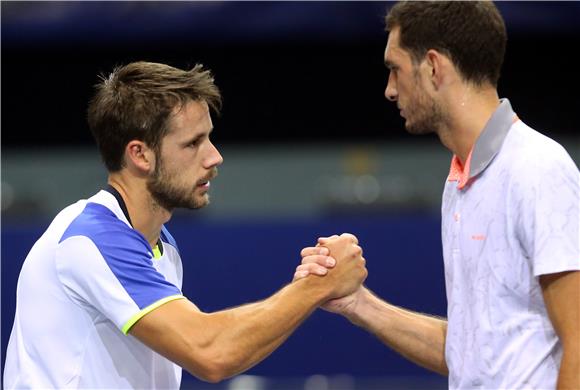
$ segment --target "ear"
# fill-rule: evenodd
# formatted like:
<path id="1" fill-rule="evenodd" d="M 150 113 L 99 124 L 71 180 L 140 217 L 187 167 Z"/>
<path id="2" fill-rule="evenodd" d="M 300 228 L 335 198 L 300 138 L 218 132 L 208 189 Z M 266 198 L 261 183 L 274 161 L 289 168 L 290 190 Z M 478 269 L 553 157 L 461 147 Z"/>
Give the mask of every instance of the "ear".
<path id="1" fill-rule="evenodd" d="M 449 61 L 444 55 L 436 50 L 432 49 L 427 51 L 425 58 L 425 62 L 427 69 L 427 76 L 435 89 L 439 89 L 442 85 L 444 83 Z"/>
<path id="2" fill-rule="evenodd" d="M 135 169 L 141 173 L 146 174 L 153 171 L 155 167 L 155 152 L 142 141 L 136 140 L 132 140 L 127 145 L 125 149 L 125 159 L 127 166 L 131 169 Z"/>

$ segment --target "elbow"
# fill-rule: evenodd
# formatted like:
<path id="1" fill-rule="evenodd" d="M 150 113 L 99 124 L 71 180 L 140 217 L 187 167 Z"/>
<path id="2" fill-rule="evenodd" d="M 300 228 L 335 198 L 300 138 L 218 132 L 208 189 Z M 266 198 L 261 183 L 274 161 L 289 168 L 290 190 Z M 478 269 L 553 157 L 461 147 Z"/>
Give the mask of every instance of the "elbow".
<path id="1" fill-rule="evenodd" d="M 197 377 L 201 380 L 210 383 L 218 383 L 230 377 L 229 373 L 225 369 L 215 366 L 217 367 L 209 367 L 204 370 Z"/>
<path id="2" fill-rule="evenodd" d="M 218 383 L 236 374 L 237 371 L 232 363 L 222 355 L 211 354 L 209 353 L 203 356 L 195 363 L 191 364 L 187 367 L 184 367 L 188 372 L 203 381 L 210 383 Z"/>
<path id="3" fill-rule="evenodd" d="M 199 379 L 205 382 L 215 384 L 220 382 L 227 378 L 228 377 L 221 372 L 217 371 L 209 371 L 202 373 L 198 373 L 196 374 L 192 372 L 189 373 L 191 373 Z"/>

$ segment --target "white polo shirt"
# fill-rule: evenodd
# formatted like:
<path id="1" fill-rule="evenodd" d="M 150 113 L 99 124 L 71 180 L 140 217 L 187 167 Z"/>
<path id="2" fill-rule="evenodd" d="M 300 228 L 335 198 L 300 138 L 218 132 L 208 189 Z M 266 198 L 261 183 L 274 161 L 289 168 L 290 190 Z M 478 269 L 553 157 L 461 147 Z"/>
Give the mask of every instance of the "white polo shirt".
<path id="1" fill-rule="evenodd" d="M 449 387 L 453 389 L 477 388 L 484 389 L 553 389 L 556 385 L 562 349 L 546 311 L 539 279 L 540 275 L 580 269 L 580 175 L 577 167 L 565 150 L 554 141 L 530 128 L 516 117 L 508 100 L 504 99 L 480 135 L 464 168 L 455 156 L 444 192 L 442 206 L 442 234 L 448 307 L 448 329 L 446 341 L 446 359 L 449 370 Z"/>
<path id="2" fill-rule="evenodd" d="M 68 207 L 58 214 L 41 238 L 35 243 L 24 263 L 18 280 L 16 315 L 7 350 L 4 378 L 4 389 L 25 388 L 43 389 L 52 388 L 132 389 L 180 388 L 181 368 L 144 345 L 134 337 L 126 334 L 132 325 L 148 312 L 171 300 L 184 298 L 181 293 L 182 277 L 182 266 L 175 242 L 164 227 L 161 234 L 162 256 L 155 258 L 151 247 L 143 235 L 132 228 L 114 195 L 106 191 L 101 191 L 90 199 L 80 201 Z"/>

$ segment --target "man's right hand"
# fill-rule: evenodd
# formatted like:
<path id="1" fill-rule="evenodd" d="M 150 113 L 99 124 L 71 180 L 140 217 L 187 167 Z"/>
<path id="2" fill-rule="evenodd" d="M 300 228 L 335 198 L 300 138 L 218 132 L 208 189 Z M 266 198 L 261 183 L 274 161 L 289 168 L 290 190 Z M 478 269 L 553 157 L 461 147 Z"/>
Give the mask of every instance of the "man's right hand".
<path id="1" fill-rule="evenodd" d="M 302 262 L 296 269 L 294 276 L 294 281 L 307 277 L 309 275 L 325 276 L 336 264 L 333 254 L 328 252 L 326 243 L 339 238 L 338 234 L 327 238 L 319 238 L 318 243 L 316 247 L 306 247 L 301 252 Z M 348 316 L 355 311 L 358 302 L 365 289 L 361 284 L 350 294 L 331 299 L 322 305 L 321 308 L 327 311 Z M 358 241 L 355 236 L 346 233 L 342 235 L 348 237 L 358 246 Z"/>
<path id="2" fill-rule="evenodd" d="M 318 275 L 327 275 L 320 281 L 331 287 L 328 298 L 332 303 L 325 304 L 327 310 L 334 308 L 335 303 L 340 305 L 340 302 L 332 302 L 333 299 L 349 296 L 359 289 L 366 278 L 368 273 L 365 266 L 366 262 L 362 255 L 362 249 L 358 244 L 358 240 L 353 234 L 345 233 L 340 236 L 334 236 L 326 238 L 319 238 L 317 247 L 306 248 L 302 250 L 303 262 L 297 269 L 293 280 L 301 279 L 309 274 Z M 327 248 L 330 256 L 325 256 L 327 253 L 324 248 Z M 332 266 L 333 262 L 337 265 Z"/>

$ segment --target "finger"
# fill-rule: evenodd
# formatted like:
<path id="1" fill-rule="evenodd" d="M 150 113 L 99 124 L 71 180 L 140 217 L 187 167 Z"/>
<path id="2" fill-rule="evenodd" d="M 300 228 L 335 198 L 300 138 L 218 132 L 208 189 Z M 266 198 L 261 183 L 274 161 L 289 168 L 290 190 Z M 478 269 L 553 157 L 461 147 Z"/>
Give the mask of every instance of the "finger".
<path id="1" fill-rule="evenodd" d="M 328 273 L 328 269 L 315 263 L 311 263 L 307 264 L 303 264 L 299 265 L 296 269 L 296 273 L 300 273 L 302 274 L 306 272 L 308 274 L 323 276 L 327 274 Z"/>
<path id="2" fill-rule="evenodd" d="M 301 257 L 303 258 L 307 256 L 316 255 L 326 255 L 330 254 L 328 248 L 322 247 L 306 247 L 301 250 Z"/>
<path id="3" fill-rule="evenodd" d="M 354 235 L 350 233 L 345 233 L 341 234 L 341 237 L 346 237 L 350 239 L 356 244 L 358 244 L 358 238 Z"/>
<path id="4" fill-rule="evenodd" d="M 320 237 L 318 238 L 318 242 L 319 244 L 323 244 L 327 242 L 335 239 L 339 237 L 338 235 L 333 235 L 329 237 Z"/>
<path id="5" fill-rule="evenodd" d="M 335 266 L 336 265 L 336 261 L 333 257 L 320 255 L 310 255 L 312 256 L 307 256 L 302 259 L 302 264 L 317 264 L 327 268 L 331 268 Z"/>
<path id="6" fill-rule="evenodd" d="M 293 280 L 294 281 L 305 278 L 309 275 L 313 275 L 324 276 L 327 272 L 326 268 L 319 266 L 315 264 L 308 264 L 306 265 L 302 265 L 298 266 L 296 270 L 294 275 Z"/>

